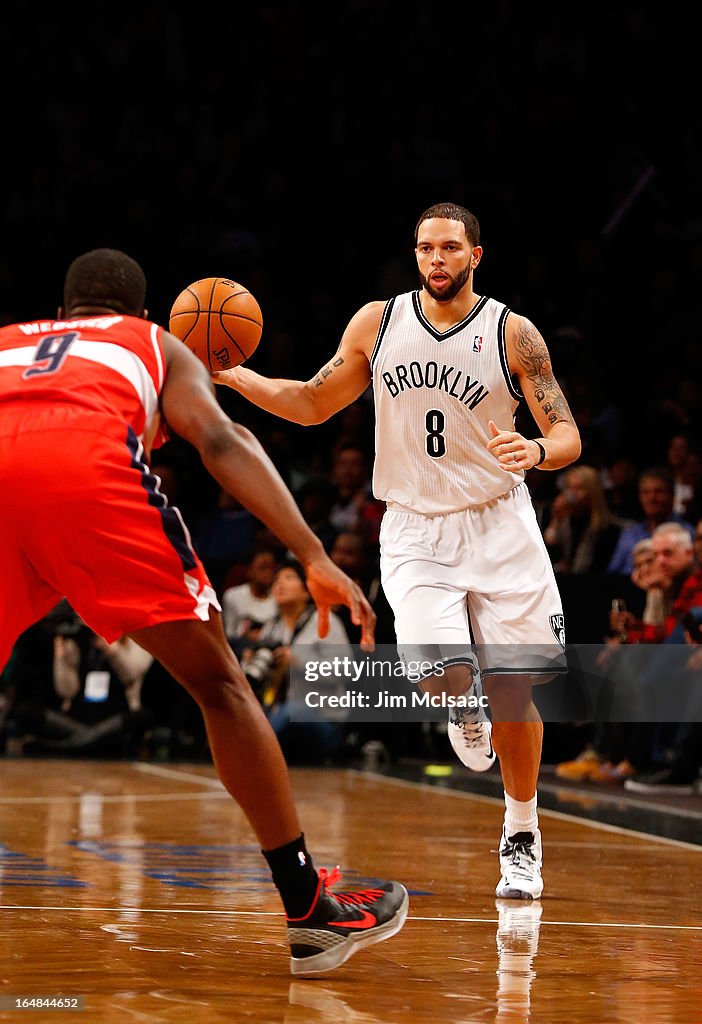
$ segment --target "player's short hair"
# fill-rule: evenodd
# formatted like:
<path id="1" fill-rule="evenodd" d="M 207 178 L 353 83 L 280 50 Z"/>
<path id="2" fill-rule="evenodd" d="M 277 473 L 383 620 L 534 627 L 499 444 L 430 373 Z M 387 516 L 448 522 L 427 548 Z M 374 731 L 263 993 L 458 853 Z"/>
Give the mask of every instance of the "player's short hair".
<path id="1" fill-rule="evenodd" d="M 79 256 L 69 265 L 64 284 L 64 308 L 67 313 L 78 307 L 106 307 L 122 314 L 138 316 L 143 312 L 146 294 L 146 278 L 140 265 L 122 251 L 108 248 L 97 248 Z"/>
<path id="2" fill-rule="evenodd" d="M 420 217 L 415 228 L 415 245 L 417 244 L 419 228 L 425 220 L 437 218 L 459 221 L 464 225 L 466 237 L 473 247 L 480 244 L 480 229 L 478 220 L 469 210 L 459 205 L 451 203 L 436 204 L 425 211 Z"/>

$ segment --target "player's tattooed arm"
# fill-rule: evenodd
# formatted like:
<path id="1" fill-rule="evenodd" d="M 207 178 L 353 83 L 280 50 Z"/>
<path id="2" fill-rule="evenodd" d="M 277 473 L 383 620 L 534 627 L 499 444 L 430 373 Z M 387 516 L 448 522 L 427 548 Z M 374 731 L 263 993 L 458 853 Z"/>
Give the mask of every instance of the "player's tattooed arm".
<path id="1" fill-rule="evenodd" d="M 510 429 L 508 425 L 491 423 L 490 428 L 493 435 L 486 445 L 511 472 L 522 471 L 536 467 L 543 470 L 561 469 L 575 461 L 581 455 L 581 443 L 578 428 L 564 395 L 554 375 L 549 352 L 541 334 L 528 319 L 510 312 L 507 317 L 505 335 L 508 372 L 517 380 L 541 437 L 531 439 Z"/>
<path id="2" fill-rule="evenodd" d="M 534 398 L 551 426 L 559 421 L 574 425 L 574 419 L 564 395 L 553 373 L 549 352 L 541 334 L 530 321 L 522 317 L 519 321 L 514 346 L 514 350 L 519 366 L 518 374 L 522 388 L 530 387 Z"/>
<path id="3" fill-rule="evenodd" d="M 318 374 L 314 378 L 313 383 L 315 388 L 320 387 L 330 375 L 344 363 L 344 360 L 342 356 L 337 356 L 335 359 L 322 368 Z"/>

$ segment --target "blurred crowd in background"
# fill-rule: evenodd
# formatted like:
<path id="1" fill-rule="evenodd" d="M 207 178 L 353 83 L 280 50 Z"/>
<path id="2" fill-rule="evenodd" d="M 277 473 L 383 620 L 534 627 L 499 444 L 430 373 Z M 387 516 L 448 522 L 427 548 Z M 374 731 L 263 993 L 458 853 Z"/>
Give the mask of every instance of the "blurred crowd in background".
<path id="1" fill-rule="evenodd" d="M 0 323 L 48 316 L 59 306 L 65 266 L 79 253 L 100 244 L 123 248 L 145 266 L 150 317 L 166 325 L 172 300 L 190 280 L 220 274 L 246 283 L 264 309 L 264 338 L 248 364 L 267 375 L 309 379 L 334 352 L 345 324 L 361 304 L 414 288 L 413 228 L 422 210 L 441 200 L 461 203 L 478 215 L 485 254 L 474 286 L 532 319 L 549 344 L 556 373 L 583 436 L 580 462 L 559 473 L 531 471 L 526 478 L 563 595 L 569 642 L 633 646 L 698 642 L 694 618 L 702 602 L 702 360 L 698 314 L 702 247 L 699 165 L 702 117 L 687 105 L 695 69 L 673 24 L 633 3 L 618 2 L 580 24 L 576 11 L 557 9 L 542 16 L 509 1 L 489 5 L 465 25 L 441 22 L 433 8 L 346 0 L 334 5 L 263 3 L 224 13 L 193 33 L 189 13 L 155 1 L 105 32 L 106 3 L 85 12 L 13 12 L 15 42 L 0 76 L 17 100 L 4 111 L 4 135 Z M 108 648 L 63 607 L 23 636 L 2 679 L 3 743 L 13 751 L 199 757 L 208 750 L 197 707 L 173 680 L 126 641 Z M 272 715 L 292 757 L 342 758 L 370 738 L 332 729 L 299 745 L 283 712 L 285 663 L 310 614 L 302 580 L 278 579 L 288 557 L 277 541 L 206 474 L 193 450 L 176 438 L 154 453 L 153 466 L 170 501 L 180 508 L 224 606 L 228 635 Z M 378 528 L 383 509 L 372 497 L 373 403 L 371 391 L 323 426 L 299 429 L 253 408 L 232 391 L 217 391 L 225 412 L 254 430 L 292 490 L 307 520 L 340 565 L 361 581 L 378 612 L 378 641 L 393 644 L 392 618 L 378 582 Z M 672 785 L 692 787 L 699 769 L 699 733 L 675 723 L 659 730 L 547 727 L 545 757 L 584 778 L 635 780 L 663 771 Z M 428 738 L 397 730 L 379 738 L 393 756 L 421 751 Z M 339 609 L 338 626 L 355 643 L 354 629 Z M 516 426 L 530 436 L 534 425 L 521 413 Z"/>

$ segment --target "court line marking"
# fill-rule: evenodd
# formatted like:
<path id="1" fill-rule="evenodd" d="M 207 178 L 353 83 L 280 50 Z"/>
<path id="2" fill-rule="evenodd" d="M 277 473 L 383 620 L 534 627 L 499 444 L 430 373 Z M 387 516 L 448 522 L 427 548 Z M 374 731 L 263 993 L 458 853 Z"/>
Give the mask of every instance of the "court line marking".
<path id="1" fill-rule="evenodd" d="M 612 833 L 639 838 L 643 837 L 653 842 L 666 844 L 702 853 L 702 846 L 633 829 L 629 829 L 563 812 L 538 807 L 539 816 L 547 816 Z M 394 778 L 380 774 L 354 769 L 345 769 L 346 773 L 355 777 L 369 779 L 407 788 L 418 789 L 435 794 L 441 794 L 485 803 L 496 804 L 504 808 L 504 801 L 499 798 L 436 786 L 426 783 Z"/>
<path id="2" fill-rule="evenodd" d="M 431 784 L 401 779 L 363 770 L 353 769 L 341 769 L 341 771 L 359 778 L 370 778 L 394 784 L 418 788 L 434 793 L 439 792 L 490 803 L 503 804 L 501 798 L 435 786 Z M 601 829 L 636 836 L 648 836 L 654 841 L 700 850 L 700 846 L 683 841 L 600 822 L 554 810 L 539 808 L 539 813 L 579 823 L 585 823 Z M 132 767 L 141 772 L 189 782 L 195 782 L 227 792 L 218 778 L 203 776 L 177 769 L 153 765 L 146 763 L 133 763 Z M 603 802 L 620 803 L 622 798 L 614 794 L 593 794 L 587 791 L 571 789 L 566 792 Z M 674 809 L 676 816 L 695 820 L 699 817 L 695 812 L 678 809 Z M 540 783 L 539 789 L 551 792 L 562 787 Z M 649 808 L 644 802 L 632 800 L 632 806 Z"/>
<path id="3" fill-rule="evenodd" d="M 675 925 L 640 923 L 610 922 L 600 922 L 557 920 L 547 920 L 541 919 L 534 924 L 553 926 L 565 926 L 589 928 L 610 928 L 627 929 L 625 928 L 656 930 L 698 931 L 702 932 L 702 925 L 695 926 L 687 925 Z M 408 916 L 407 920 L 431 922 L 466 923 L 494 923 L 499 924 L 499 919 L 436 917 L 437 918 Z"/>
<path id="4" fill-rule="evenodd" d="M 87 790 L 81 794 L 61 796 L 43 797 L 0 797 L 0 804 L 47 804 L 71 802 L 79 803 L 87 797 L 97 798 L 104 803 L 121 803 L 134 801 L 141 802 L 176 801 L 198 799 L 224 799 L 222 798 L 233 799 L 225 789 L 221 792 L 209 790 L 184 793 L 105 795 L 91 790 Z"/>
<path id="5" fill-rule="evenodd" d="M 0 905 L 0 911 L 19 910 L 54 911 L 68 913 L 84 912 L 107 913 L 116 915 L 127 914 L 194 914 L 214 916 L 257 917 L 283 917 L 282 911 L 271 912 L 240 910 L 220 910 L 181 908 L 145 908 L 84 906 L 78 907 L 21 905 Z M 572 927 L 649 930 L 667 930 L 697 932 L 702 932 L 702 925 L 651 924 L 644 922 L 603 922 L 547 920 L 541 919 L 537 924 L 557 927 L 568 926 Z M 409 915 L 407 921 L 439 923 L 499 924 L 499 918 L 453 917 L 434 917 Z"/>
<path id="6" fill-rule="evenodd" d="M 130 766 L 140 772 L 167 778 L 198 783 L 204 786 L 222 790 L 223 792 L 227 792 L 225 788 L 219 779 L 184 771 L 179 769 L 173 769 L 147 763 L 134 762 Z"/>
<path id="7" fill-rule="evenodd" d="M 34 797 L 0 797 L 0 804 L 34 804 L 68 802 L 80 802 L 86 794 L 96 796 L 106 803 L 121 803 L 131 801 L 146 802 L 206 798 L 232 798 L 219 779 L 171 768 L 142 763 L 133 763 L 129 766 L 140 772 L 190 783 L 195 782 L 208 787 L 205 791 L 177 794 L 108 795 L 85 793 L 74 796 Z M 661 843 L 701 853 L 702 846 L 633 829 L 629 829 L 549 809 L 539 808 L 539 814 L 574 823 L 584 826 L 638 839 L 647 839 L 654 843 Z M 503 802 L 500 798 L 437 786 L 425 783 L 395 778 L 376 773 L 354 769 L 344 769 L 344 773 L 362 779 L 423 791 L 503 806 Z"/>
<path id="8" fill-rule="evenodd" d="M 442 845 L 453 845 L 466 846 L 475 845 L 480 847 L 484 851 L 484 840 L 480 838 L 471 836 L 467 837 L 442 836 L 440 841 Z M 559 840 L 558 845 L 559 849 L 563 848 L 584 849 L 590 848 L 602 850 L 602 843 L 594 841 L 590 842 L 584 841 L 567 841 Z M 626 850 L 631 851 L 632 847 L 631 843 L 622 843 L 612 842 L 607 844 L 607 850 Z M 436 841 L 435 837 L 427 837 L 424 841 L 430 845 L 435 845 Z"/>
<path id="9" fill-rule="evenodd" d="M 623 798 L 616 793 L 596 792 L 576 787 L 570 787 L 556 783 L 539 780 L 539 791 L 555 794 L 564 794 L 605 803 L 621 803 Z M 627 798 L 629 805 L 650 810 L 664 810 L 656 805 L 646 803 L 643 794 L 634 794 Z M 697 812 L 683 808 L 668 807 L 664 809 L 668 814 L 677 817 L 695 820 L 700 816 Z"/>
<path id="10" fill-rule="evenodd" d="M 629 829 L 549 809 L 539 808 L 539 814 L 613 833 L 637 838 L 644 837 L 655 843 L 660 843 L 702 853 L 702 846 L 633 829 Z M 463 791 L 440 787 L 421 782 L 399 779 L 376 773 L 354 769 L 345 769 L 345 773 L 358 778 L 379 781 L 429 792 L 455 796 L 465 799 L 471 799 L 504 806 L 501 798 L 469 793 Z M 138 770 L 173 778 L 182 777 L 184 781 L 196 781 L 207 780 L 209 784 L 223 788 L 218 779 L 209 779 L 176 769 L 167 768 L 146 764 L 136 763 L 132 766 Z"/>

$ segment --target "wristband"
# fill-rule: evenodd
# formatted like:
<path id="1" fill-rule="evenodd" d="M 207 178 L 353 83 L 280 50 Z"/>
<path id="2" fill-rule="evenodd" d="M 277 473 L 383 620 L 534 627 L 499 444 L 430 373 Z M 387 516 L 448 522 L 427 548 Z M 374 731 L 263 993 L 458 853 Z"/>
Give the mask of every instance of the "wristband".
<path id="1" fill-rule="evenodd" d="M 546 455 L 546 451 L 544 446 L 537 440 L 533 439 L 536 444 L 540 450 L 541 454 L 539 459 L 534 465 L 536 467 L 541 465 L 545 461 Z"/>

